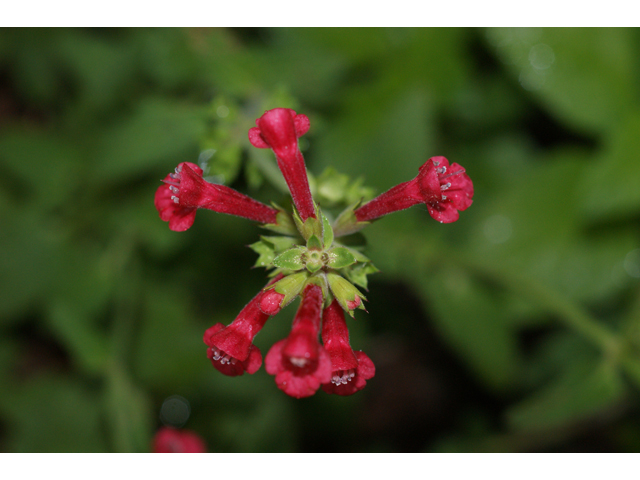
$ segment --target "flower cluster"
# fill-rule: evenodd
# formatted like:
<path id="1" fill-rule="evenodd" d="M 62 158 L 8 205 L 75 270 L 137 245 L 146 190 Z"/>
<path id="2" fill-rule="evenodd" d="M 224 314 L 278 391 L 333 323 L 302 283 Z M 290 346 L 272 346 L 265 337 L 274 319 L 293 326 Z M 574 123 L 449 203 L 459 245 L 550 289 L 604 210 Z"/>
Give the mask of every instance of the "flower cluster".
<path id="1" fill-rule="evenodd" d="M 327 393 L 350 395 L 362 389 L 375 373 L 375 365 L 364 352 L 352 350 L 344 312 L 353 317 L 356 309 L 364 309 L 365 296 L 356 286 L 367 289 L 367 275 L 378 271 L 358 248 L 344 244 L 340 239 L 357 231 L 382 216 L 421 203 L 426 205 L 431 217 L 442 223 L 454 222 L 472 202 L 473 186 L 464 169 L 456 163 L 450 164 L 445 157 L 431 157 L 420 169 L 416 178 L 396 186 L 367 203 L 351 205 L 332 222 L 313 200 L 303 156 L 298 147 L 298 139 L 310 129 L 309 118 L 290 109 L 276 108 L 263 114 L 249 131 L 249 141 L 255 148 L 271 148 L 291 193 L 294 208 L 291 215 L 279 207 L 267 206 L 226 186 L 212 184 L 204 180 L 202 169 L 191 163 L 182 163 L 164 179 L 155 196 L 155 204 L 162 220 L 169 222 L 169 228 L 175 231 L 185 231 L 193 224 L 198 207 L 255 220 L 280 235 L 264 236 L 250 247 L 260 256 L 255 264 L 271 270 L 271 279 L 228 326 L 217 323 L 203 334 L 208 357 L 217 370 L 229 376 L 255 373 L 262 364 L 262 354 L 253 341 L 268 319 L 300 296 L 301 300 L 289 335 L 272 346 L 264 360 L 267 373 L 275 376 L 276 385 L 288 395 L 298 398 L 311 396 L 321 387 Z"/>

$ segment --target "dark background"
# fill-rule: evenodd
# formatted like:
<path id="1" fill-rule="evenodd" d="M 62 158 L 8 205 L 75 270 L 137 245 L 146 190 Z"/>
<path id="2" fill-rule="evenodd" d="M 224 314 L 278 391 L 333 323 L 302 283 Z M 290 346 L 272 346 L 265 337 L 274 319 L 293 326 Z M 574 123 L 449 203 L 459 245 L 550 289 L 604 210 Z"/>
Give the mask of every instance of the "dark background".
<path id="1" fill-rule="evenodd" d="M 204 436 L 210 451 L 320 451 L 331 452 L 418 451 L 637 451 L 640 447 L 638 388 L 640 381 L 640 158 L 640 34 L 626 29 L 2 29 L 0 35 L 0 450 L 13 452 L 148 451 L 165 399 L 177 394 L 190 402 L 191 415 L 183 426 Z M 209 174 L 260 200 L 283 202 L 283 186 L 271 152 L 250 147 L 246 133 L 265 109 L 287 106 L 311 118 L 311 129 L 301 143 L 309 170 L 317 177 L 329 165 L 380 192 L 414 177 L 427 158 L 441 154 L 465 167 L 475 186 L 474 204 L 454 224 L 440 225 L 420 206 L 386 217 L 367 228 L 368 255 L 382 272 L 370 277 L 367 310 L 349 321 L 353 348 L 365 350 L 378 369 L 364 390 L 348 398 L 322 393 L 298 401 L 283 394 L 265 371 L 230 379 L 212 369 L 201 334 L 215 322 L 229 323 L 265 282 L 264 270 L 251 268 L 257 256 L 247 247 L 265 232 L 246 220 L 201 210 L 187 233 L 171 232 L 154 209 L 153 197 L 160 180 L 180 162 L 208 158 Z M 264 355 L 273 343 L 288 335 L 294 304 L 269 321 L 256 340 Z"/>

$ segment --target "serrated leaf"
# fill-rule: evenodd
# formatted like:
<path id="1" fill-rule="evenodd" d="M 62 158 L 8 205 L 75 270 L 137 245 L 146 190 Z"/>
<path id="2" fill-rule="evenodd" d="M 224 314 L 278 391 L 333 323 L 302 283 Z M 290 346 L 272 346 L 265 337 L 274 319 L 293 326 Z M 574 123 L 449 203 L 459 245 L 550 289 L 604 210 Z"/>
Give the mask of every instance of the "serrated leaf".
<path id="1" fill-rule="evenodd" d="M 267 267 L 271 265 L 276 256 L 273 244 L 267 241 L 261 239 L 261 240 L 248 246 L 255 252 L 258 253 L 259 257 L 253 267 Z"/>
<path id="2" fill-rule="evenodd" d="M 337 269 L 343 268 L 356 263 L 356 258 L 347 248 L 343 247 L 336 247 L 327 252 L 329 259 L 327 265 L 332 268 Z"/>
<path id="3" fill-rule="evenodd" d="M 282 253 L 273 259 L 273 263 L 276 267 L 295 271 L 304 268 L 304 264 L 302 260 L 302 256 L 305 250 L 301 247 L 296 247 L 288 250 Z"/>
<path id="4" fill-rule="evenodd" d="M 369 288 L 368 287 L 368 282 L 367 275 L 379 272 L 379 270 L 374 265 L 370 263 L 361 264 L 345 270 L 346 274 L 351 282 L 365 289 Z"/>

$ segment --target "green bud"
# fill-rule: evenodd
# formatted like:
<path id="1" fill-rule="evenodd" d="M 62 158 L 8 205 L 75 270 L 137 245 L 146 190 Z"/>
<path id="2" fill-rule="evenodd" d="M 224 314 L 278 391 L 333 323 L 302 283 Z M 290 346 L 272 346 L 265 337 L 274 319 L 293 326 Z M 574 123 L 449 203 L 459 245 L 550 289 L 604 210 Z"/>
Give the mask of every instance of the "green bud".
<path id="1" fill-rule="evenodd" d="M 364 306 L 361 301 L 366 299 L 353 284 L 338 274 L 329 273 L 326 275 L 332 293 L 344 310 L 348 312 L 353 318 L 353 310 L 356 308 L 360 308 L 364 310 Z"/>
<path id="2" fill-rule="evenodd" d="M 327 252 L 328 259 L 327 264 L 330 268 L 338 269 L 343 268 L 356 263 L 356 259 L 352 253 L 347 248 L 343 247 L 335 247 Z"/>
<path id="3" fill-rule="evenodd" d="M 276 267 L 289 270 L 299 270 L 304 268 L 303 255 L 305 249 L 301 247 L 294 247 L 282 253 L 273 259 L 273 263 Z"/>

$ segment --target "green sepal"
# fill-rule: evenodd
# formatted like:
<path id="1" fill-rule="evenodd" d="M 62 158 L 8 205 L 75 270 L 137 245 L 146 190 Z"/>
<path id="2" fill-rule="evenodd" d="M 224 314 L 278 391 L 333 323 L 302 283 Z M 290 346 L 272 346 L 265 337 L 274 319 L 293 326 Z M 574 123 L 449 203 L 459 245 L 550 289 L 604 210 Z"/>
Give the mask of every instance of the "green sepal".
<path id="1" fill-rule="evenodd" d="M 328 249 L 332 246 L 334 238 L 334 233 L 329 221 L 325 215 L 321 211 L 320 214 L 323 225 L 323 245 L 324 249 Z"/>
<path id="2" fill-rule="evenodd" d="M 276 267 L 289 270 L 295 271 L 304 268 L 304 264 L 302 256 L 305 251 L 304 247 L 294 247 L 287 250 L 275 257 L 272 262 Z"/>
<path id="3" fill-rule="evenodd" d="M 368 282 L 367 275 L 379 272 L 379 270 L 373 264 L 369 262 L 370 263 L 360 264 L 348 269 L 345 269 L 343 272 L 348 278 L 351 282 L 365 289 L 368 289 Z"/>
<path id="4" fill-rule="evenodd" d="M 316 206 L 315 213 L 316 211 L 316 218 L 310 217 L 303 222 L 295 208 L 293 210 L 293 215 L 292 217 L 295 225 L 298 231 L 306 241 L 313 235 L 315 235 L 319 238 L 323 238 L 323 224 L 319 210 Z"/>
<path id="5" fill-rule="evenodd" d="M 366 297 L 351 283 L 340 275 L 333 273 L 327 273 L 326 276 L 332 293 L 344 310 L 348 312 L 350 316 L 354 317 L 353 310 L 347 303 L 356 301 L 356 297 L 360 298 L 357 308 L 365 310 L 362 300 L 366 300 Z"/>
<path id="6" fill-rule="evenodd" d="M 260 225 L 264 228 L 284 235 L 298 236 L 298 230 L 295 223 L 290 214 L 286 212 L 283 208 L 275 204 L 271 204 L 279 211 L 276 215 L 276 224 L 266 224 Z"/>
<path id="7" fill-rule="evenodd" d="M 330 268 L 339 269 L 346 267 L 353 264 L 357 261 L 354 255 L 345 247 L 335 247 L 327 252 L 328 260 L 327 264 Z"/>
<path id="8" fill-rule="evenodd" d="M 267 268 L 271 266 L 273 261 L 276 256 L 274 249 L 273 244 L 261 238 L 261 240 L 248 246 L 259 255 L 259 257 L 253 267 L 265 267 Z"/>
<path id="9" fill-rule="evenodd" d="M 323 248 L 322 243 L 319 238 L 315 235 L 311 235 L 307 241 L 307 249 L 312 250 L 322 250 Z"/>
<path id="10" fill-rule="evenodd" d="M 285 296 L 280 305 L 282 309 L 290 303 L 298 296 L 306 282 L 309 275 L 306 271 L 303 271 L 298 273 L 294 273 L 286 276 L 277 282 L 263 289 L 265 291 L 271 289 L 275 289 L 275 291 Z"/>
<path id="11" fill-rule="evenodd" d="M 358 221 L 354 213 L 355 209 L 360 205 L 359 201 L 343 211 L 338 217 L 334 223 L 333 228 L 335 238 L 339 237 L 357 232 L 369 224 L 371 222 L 358 222 Z"/>
<path id="12" fill-rule="evenodd" d="M 285 236 L 261 236 L 260 238 L 265 241 L 273 245 L 275 253 L 278 254 L 283 252 L 293 247 L 299 243 L 299 239 L 297 238 Z"/>

